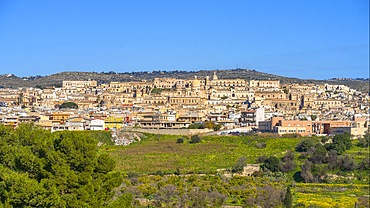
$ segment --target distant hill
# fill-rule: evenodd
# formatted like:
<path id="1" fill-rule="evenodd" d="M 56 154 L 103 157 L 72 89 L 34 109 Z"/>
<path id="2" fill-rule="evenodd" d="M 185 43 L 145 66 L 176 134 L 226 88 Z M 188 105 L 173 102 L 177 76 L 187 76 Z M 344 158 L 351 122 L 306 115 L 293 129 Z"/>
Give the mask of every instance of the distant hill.
<path id="1" fill-rule="evenodd" d="M 133 72 L 117 73 L 112 71 L 110 72 L 65 72 L 54 74 L 47 76 L 40 76 L 18 77 L 12 74 L 0 75 L 0 88 L 37 87 L 41 88 L 55 86 L 61 86 L 63 80 L 87 80 L 89 79 L 98 81 L 99 84 L 106 83 L 113 81 L 123 82 L 124 81 L 137 81 L 146 80 L 150 81 L 157 77 L 171 77 L 185 79 L 193 78 L 196 76 L 199 78 L 204 78 L 208 76 L 212 77 L 215 71 L 219 78 L 224 79 L 228 79 L 239 78 L 247 80 L 255 79 L 259 80 L 263 79 L 280 80 L 282 84 L 289 83 L 309 83 L 320 84 L 325 83 L 346 85 L 352 88 L 365 92 L 369 92 L 369 79 L 343 79 L 317 80 L 308 80 L 286 77 L 245 69 L 229 69 L 227 70 L 211 70 L 189 71 L 164 71 L 142 72 Z"/>

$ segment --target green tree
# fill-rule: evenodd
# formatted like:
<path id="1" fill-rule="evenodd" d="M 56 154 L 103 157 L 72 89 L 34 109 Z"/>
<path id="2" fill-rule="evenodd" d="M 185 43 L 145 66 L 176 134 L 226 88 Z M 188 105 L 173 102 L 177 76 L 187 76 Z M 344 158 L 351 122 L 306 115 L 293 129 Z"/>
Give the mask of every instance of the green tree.
<path id="1" fill-rule="evenodd" d="M 184 143 L 184 139 L 182 138 L 178 138 L 176 142 L 177 143 L 179 144 Z"/>
<path id="2" fill-rule="evenodd" d="M 193 135 L 191 138 L 191 139 L 190 143 L 193 144 L 200 143 L 201 142 L 201 138 L 197 135 Z"/>
<path id="3" fill-rule="evenodd" d="M 280 161 L 277 157 L 273 156 L 271 156 L 265 160 L 262 166 L 262 167 L 267 169 L 273 172 L 277 172 L 280 171 Z"/>
<path id="4" fill-rule="evenodd" d="M 359 141 L 357 145 L 357 146 L 367 148 L 365 147 L 369 147 L 370 141 L 370 135 L 368 131 L 367 131 L 365 135 L 359 139 Z"/>
<path id="5" fill-rule="evenodd" d="M 188 129 L 204 129 L 205 127 L 203 123 L 192 123 L 194 124 L 190 124 L 188 127 Z"/>
<path id="6" fill-rule="evenodd" d="M 328 151 L 334 150 L 337 151 L 338 156 L 339 155 L 343 154 L 346 150 L 349 150 L 352 146 L 351 140 L 350 138 L 350 134 L 346 133 L 344 134 L 339 134 L 334 136 L 332 140 L 332 143 L 326 144 L 325 147 Z"/>
<path id="7" fill-rule="evenodd" d="M 207 121 L 204 123 L 204 127 L 209 129 L 213 129 L 215 125 L 216 124 L 212 121 Z"/>
<path id="8" fill-rule="evenodd" d="M 247 160 L 245 156 L 240 157 L 238 160 L 237 160 L 235 164 L 232 168 L 232 172 L 234 172 L 234 173 L 243 171 L 243 170 L 246 165 L 246 160 Z"/>
<path id="9" fill-rule="evenodd" d="M 289 185 L 288 187 L 283 201 L 284 207 L 288 208 L 292 208 L 292 202 L 293 200 L 291 192 Z"/>
<path id="10" fill-rule="evenodd" d="M 133 204 L 133 197 L 131 193 L 125 193 L 120 196 L 115 200 L 111 202 L 107 205 L 107 208 L 130 208 L 134 207 Z"/>
<path id="11" fill-rule="evenodd" d="M 308 159 L 312 162 L 318 164 L 322 163 L 325 159 L 327 154 L 327 150 L 326 149 L 321 143 L 317 143 L 315 146 L 314 150 L 311 157 Z"/>
<path id="12" fill-rule="evenodd" d="M 64 132 L 52 133 L 41 128 L 31 123 L 26 124 L 21 124 L 17 129 L 10 129 L 0 125 L 0 204 L 8 204 L 14 207 L 101 207 L 106 204 L 113 195 L 113 188 L 119 186 L 122 180 L 121 175 L 113 171 L 115 163 L 107 154 L 97 155 L 97 140 L 90 137 L 84 132 Z"/>
<path id="13" fill-rule="evenodd" d="M 214 131 L 219 131 L 221 128 L 222 127 L 221 124 L 216 124 L 213 128 Z"/>
<path id="14" fill-rule="evenodd" d="M 317 119 L 317 115 L 310 115 L 312 121 L 315 121 Z"/>
<path id="15" fill-rule="evenodd" d="M 307 151 L 315 146 L 315 144 L 314 140 L 307 138 L 301 141 L 300 142 L 296 147 L 296 151 L 301 152 L 307 152 Z"/>
<path id="16" fill-rule="evenodd" d="M 61 109 L 65 108 L 74 109 L 78 109 L 78 105 L 76 103 L 72 102 L 66 102 L 62 104 L 58 107 Z"/>
<path id="17" fill-rule="evenodd" d="M 217 131 L 221 129 L 221 124 L 216 124 L 212 121 L 209 121 L 205 122 L 203 126 L 205 127 L 203 128 L 214 129 L 212 130 Z"/>
<path id="18" fill-rule="evenodd" d="M 162 90 L 162 89 L 154 87 L 151 91 L 151 94 L 161 94 Z"/>

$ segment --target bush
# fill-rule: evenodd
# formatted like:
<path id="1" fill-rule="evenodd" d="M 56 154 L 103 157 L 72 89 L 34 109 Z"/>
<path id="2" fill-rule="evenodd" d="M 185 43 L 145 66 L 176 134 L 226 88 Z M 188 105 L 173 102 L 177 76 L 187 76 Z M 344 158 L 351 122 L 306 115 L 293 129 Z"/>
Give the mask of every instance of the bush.
<path id="1" fill-rule="evenodd" d="M 325 145 L 325 148 L 329 151 L 333 150 L 337 151 L 338 156 L 339 155 L 343 154 L 346 150 L 348 150 L 352 147 L 351 138 L 350 140 L 350 135 L 346 133 L 346 134 L 335 135 L 332 140 L 333 140 L 332 143 L 328 144 Z"/>
<path id="2" fill-rule="evenodd" d="M 163 177 L 164 176 L 164 172 L 160 170 L 156 171 L 157 172 L 153 175 L 158 175 Z"/>
<path id="3" fill-rule="evenodd" d="M 162 90 L 162 89 L 154 87 L 151 91 L 151 94 L 161 94 Z"/>
<path id="4" fill-rule="evenodd" d="M 215 131 L 219 131 L 221 128 L 221 124 L 216 124 L 213 129 Z"/>
<path id="5" fill-rule="evenodd" d="M 329 138 L 325 136 L 321 138 L 321 142 L 323 143 L 327 143 L 329 140 Z"/>
<path id="6" fill-rule="evenodd" d="M 340 157 L 338 163 L 339 163 L 338 165 L 340 169 L 340 170 L 345 171 L 351 171 L 355 169 L 356 165 L 355 160 L 347 155 L 343 157 L 343 156 Z"/>
<path id="7" fill-rule="evenodd" d="M 307 138 L 303 140 L 296 146 L 295 150 L 296 148 L 296 151 L 301 152 L 307 152 L 307 151 L 315 146 L 315 144 L 314 140 Z"/>
<path id="8" fill-rule="evenodd" d="M 59 106 L 60 109 L 66 108 L 71 109 L 78 109 L 78 105 L 76 103 L 72 102 L 66 102 Z"/>
<path id="9" fill-rule="evenodd" d="M 173 173 L 176 175 L 180 175 L 181 173 L 180 169 L 181 168 L 177 167 L 175 172 Z"/>
<path id="10" fill-rule="evenodd" d="M 201 138 L 197 135 L 193 135 L 191 138 L 191 139 L 190 143 L 193 144 L 200 143 L 201 142 Z"/>
<path id="11" fill-rule="evenodd" d="M 358 168 L 360 170 L 370 170 L 370 161 L 369 157 L 362 159 L 358 165 L 357 169 Z"/>
<path id="12" fill-rule="evenodd" d="M 261 156 L 257 158 L 256 163 L 261 163 L 265 162 L 266 159 L 267 161 L 267 157 L 265 156 Z"/>
<path id="13" fill-rule="evenodd" d="M 264 172 L 260 171 L 257 171 L 253 172 L 252 176 L 255 177 L 263 177 L 264 176 Z"/>
<path id="14" fill-rule="evenodd" d="M 192 123 L 194 124 L 190 124 L 188 127 L 188 129 L 204 129 L 205 128 L 204 124 L 200 123 Z"/>
<path id="15" fill-rule="evenodd" d="M 256 147 L 261 149 L 266 148 L 266 143 L 262 142 L 260 142 L 256 144 Z"/>
<path id="16" fill-rule="evenodd" d="M 182 138 L 178 138 L 176 142 L 176 143 L 181 144 L 179 143 L 184 143 L 184 139 Z"/>
<path id="17" fill-rule="evenodd" d="M 289 150 L 284 156 L 282 160 L 283 162 L 281 166 L 281 171 L 284 172 L 288 172 L 294 169 L 295 169 L 296 165 L 294 161 L 294 154 L 293 152 Z"/>
<path id="18" fill-rule="evenodd" d="M 369 133 L 367 133 L 363 136 L 365 137 L 360 138 L 358 143 L 357 146 L 367 148 L 365 147 L 369 147 L 370 141 L 370 137 Z"/>
<path id="19" fill-rule="evenodd" d="M 308 159 L 312 162 L 316 164 L 320 164 L 324 161 L 327 154 L 327 150 L 326 149 L 322 144 L 318 143 L 315 147 L 311 157 Z"/>
<path id="20" fill-rule="evenodd" d="M 273 156 L 271 156 L 265 160 L 263 164 L 263 167 L 273 172 L 277 172 L 280 171 L 280 161 L 277 157 Z"/>
<path id="21" fill-rule="evenodd" d="M 234 172 L 234 173 L 243 171 L 244 167 L 246 164 L 246 158 L 247 157 L 243 156 L 241 157 L 237 160 L 235 165 L 232 168 L 232 172 Z"/>
<path id="22" fill-rule="evenodd" d="M 117 172 L 113 172 L 115 165 L 114 160 L 107 154 L 98 154 L 97 147 L 98 141 L 88 135 L 84 132 L 73 132 L 69 131 L 53 134 L 49 131 L 44 130 L 32 123 L 25 123 L 19 125 L 16 129 L 12 129 L 0 126 L 0 207 L 5 202 L 7 207 L 102 207 L 111 199 L 114 194 L 114 187 L 118 187 L 122 182 L 122 176 Z"/>

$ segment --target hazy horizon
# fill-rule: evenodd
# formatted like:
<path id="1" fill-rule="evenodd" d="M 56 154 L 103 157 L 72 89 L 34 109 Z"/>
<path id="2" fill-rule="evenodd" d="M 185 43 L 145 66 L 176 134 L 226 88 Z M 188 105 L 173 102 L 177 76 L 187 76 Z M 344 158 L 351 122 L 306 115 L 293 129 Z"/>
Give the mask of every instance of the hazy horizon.
<path id="1" fill-rule="evenodd" d="M 127 73 L 140 72 L 144 72 L 151 73 L 156 71 L 167 72 L 167 73 L 177 71 L 193 72 L 206 71 L 228 70 L 236 70 L 236 68 L 232 69 L 232 68 L 228 69 L 209 69 L 189 70 L 178 70 L 180 69 L 172 70 L 162 70 L 156 69 L 158 70 L 144 71 L 121 71 L 123 72 L 115 71 L 67 71 L 63 71 L 47 74 L 41 75 L 43 74 L 33 74 L 22 76 L 16 75 L 18 74 L 8 73 L 0 74 L 1 75 L 7 75 L 11 74 L 20 78 L 33 77 L 40 76 L 44 77 L 53 75 L 55 74 L 72 72 L 71 73 L 85 72 L 88 73 L 107 73 L 111 72 L 120 73 Z M 246 69 L 247 70 L 251 70 L 263 73 L 290 78 L 296 78 L 306 80 L 311 80 L 309 79 L 316 80 L 327 80 L 335 78 L 339 78 L 358 79 L 369 79 L 369 77 L 329 77 L 320 79 L 312 78 L 303 78 L 291 76 L 285 76 L 277 74 L 269 73 L 253 69 Z M 240 69 L 244 69 L 246 68 L 237 68 Z"/>

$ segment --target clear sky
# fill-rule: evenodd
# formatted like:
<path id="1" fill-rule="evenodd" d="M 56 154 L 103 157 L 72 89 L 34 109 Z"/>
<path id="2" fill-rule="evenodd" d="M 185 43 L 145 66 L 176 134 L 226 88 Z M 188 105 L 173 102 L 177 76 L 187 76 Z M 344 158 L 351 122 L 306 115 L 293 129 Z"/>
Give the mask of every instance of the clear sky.
<path id="1" fill-rule="evenodd" d="M 221 1 L 213 0 L 134 0 L 130 1 L 118 0 L 100 1 L 66 0 L 0 0 L 0 74 L 12 73 L 18 76 L 37 75 L 47 75 L 64 71 L 105 71 L 128 72 L 133 71 L 223 69 L 236 68 L 247 68 L 268 73 L 292 77 L 322 79 L 336 77 L 369 78 L 369 0 L 225 0 Z"/>

